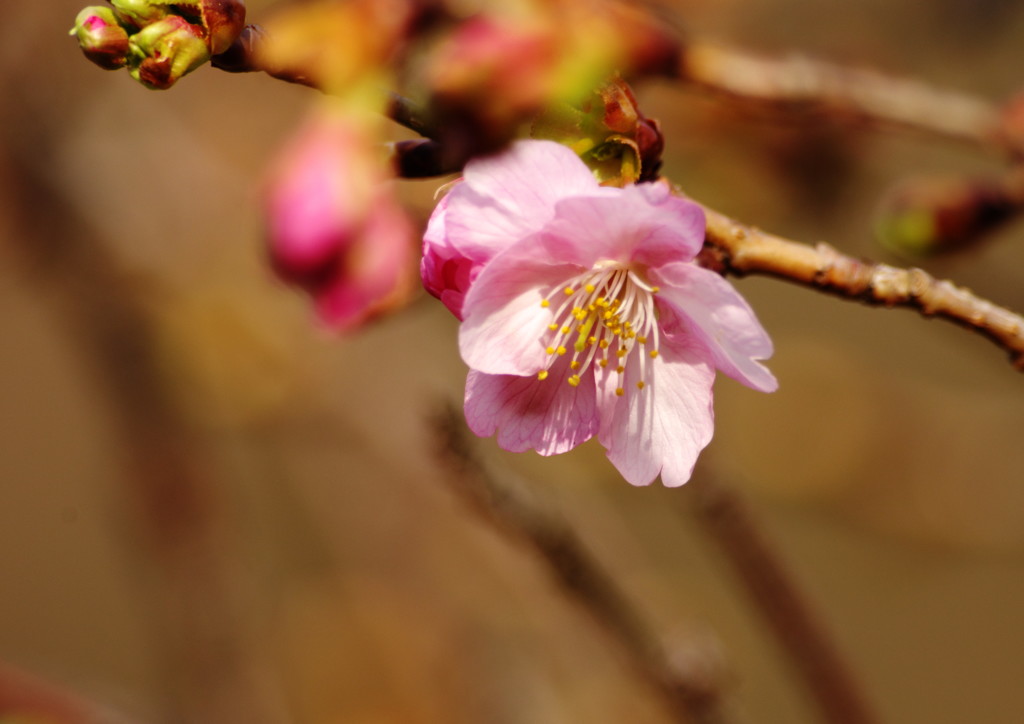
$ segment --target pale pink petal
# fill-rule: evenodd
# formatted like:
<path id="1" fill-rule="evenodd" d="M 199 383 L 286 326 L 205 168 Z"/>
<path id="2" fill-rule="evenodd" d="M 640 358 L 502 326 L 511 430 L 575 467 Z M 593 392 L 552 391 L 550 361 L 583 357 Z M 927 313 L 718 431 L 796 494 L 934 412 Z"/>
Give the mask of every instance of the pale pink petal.
<path id="1" fill-rule="evenodd" d="M 617 197 L 611 200 L 600 196 L 578 196 L 557 202 L 555 219 L 545 227 L 545 233 L 564 240 L 563 260 L 589 267 L 599 260 L 606 260 L 655 266 L 675 261 L 689 261 L 700 251 L 704 236 L 704 218 L 702 208 L 692 203 L 670 195 L 666 196 L 659 190 L 648 192 L 637 186 L 616 189 Z"/>
<path id="2" fill-rule="evenodd" d="M 769 358 L 774 353 L 771 339 L 758 321 L 754 312 L 744 298 L 724 279 L 712 271 L 687 263 L 673 263 L 649 271 L 650 280 L 661 287 L 658 296 L 659 303 L 671 305 L 678 314 L 693 323 L 686 326 L 689 332 L 702 340 L 713 354 L 715 366 L 734 379 L 756 390 L 772 392 L 779 386 L 772 373 L 756 360 Z"/>
<path id="3" fill-rule="evenodd" d="M 533 259 L 523 259 L 518 248 L 494 259 L 481 273 L 467 295 L 463 306 L 464 320 L 460 328 L 459 341 L 462 358 L 470 368 L 491 374 L 533 375 L 544 366 L 547 358 L 543 342 L 553 317 L 551 309 L 542 307 L 541 303 L 548 291 L 578 271 L 572 267 L 548 265 Z"/>
<path id="4" fill-rule="evenodd" d="M 714 373 L 709 352 L 700 344 L 682 337 L 672 345 L 664 344 L 645 378 L 646 388 L 638 391 L 639 367 L 635 364 L 626 365 L 623 397 L 616 396 L 617 376 L 609 372 L 600 383 L 599 402 L 601 423 L 598 435 L 609 459 L 629 483 L 636 485 L 647 485 L 660 474 L 664 485 L 674 487 L 688 482 L 700 451 L 711 441 L 713 433 L 712 388 Z"/>
<path id="5" fill-rule="evenodd" d="M 502 153 L 473 160 L 465 168 L 463 180 L 450 194 L 446 228 L 449 243 L 464 256 L 481 262 L 505 249 L 516 241 L 537 231 L 553 218 L 556 201 L 581 194 L 607 195 L 613 192 L 600 186 L 586 166 L 571 150 L 560 144 L 548 141 L 517 142 Z"/>
<path id="6" fill-rule="evenodd" d="M 489 436 L 496 434 L 499 447 L 517 453 L 532 449 L 543 455 L 563 454 L 596 434 L 598 425 L 594 379 L 591 375 L 583 378 L 577 388 L 565 383 L 567 363 L 561 362 L 553 368 L 551 377 L 542 381 L 533 376 L 490 375 L 470 370 L 466 386 L 465 411 L 469 427 L 476 435 Z"/>

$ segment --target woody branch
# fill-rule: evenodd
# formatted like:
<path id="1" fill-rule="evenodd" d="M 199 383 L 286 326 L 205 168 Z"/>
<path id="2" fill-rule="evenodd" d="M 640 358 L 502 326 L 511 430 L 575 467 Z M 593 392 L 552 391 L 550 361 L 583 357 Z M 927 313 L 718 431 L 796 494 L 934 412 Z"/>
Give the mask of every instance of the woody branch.
<path id="1" fill-rule="evenodd" d="M 912 308 L 927 316 L 943 318 L 986 336 L 1010 354 L 1011 361 L 1018 370 L 1024 371 L 1024 317 L 997 305 L 947 281 L 937 280 L 922 269 L 906 269 L 854 259 L 823 243 L 811 246 L 758 230 L 705 207 L 707 223 L 705 249 L 700 258 L 702 264 L 717 271 L 736 275 L 759 274 L 780 278 L 845 298 L 875 306 Z"/>

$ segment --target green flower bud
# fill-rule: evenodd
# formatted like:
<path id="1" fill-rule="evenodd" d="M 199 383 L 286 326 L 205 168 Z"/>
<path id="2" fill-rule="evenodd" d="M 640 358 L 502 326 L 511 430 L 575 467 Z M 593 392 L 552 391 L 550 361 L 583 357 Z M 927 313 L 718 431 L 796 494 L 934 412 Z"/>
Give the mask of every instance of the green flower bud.
<path id="1" fill-rule="evenodd" d="M 76 18 L 75 25 L 70 34 L 76 36 L 80 46 L 86 57 L 100 67 L 107 69 L 116 69 L 126 65 L 129 49 L 129 41 L 127 32 L 119 23 L 112 9 L 104 6 L 93 6 L 83 9 Z"/>
<path id="2" fill-rule="evenodd" d="M 138 28 L 142 28 L 168 15 L 168 7 L 172 3 L 149 0 L 109 0 L 113 6 L 116 13 L 123 23 L 132 25 Z"/>
<path id="3" fill-rule="evenodd" d="M 167 89 L 183 76 L 207 62 L 211 57 L 202 28 L 196 27 L 180 16 L 170 15 L 147 26 L 131 37 L 129 41 L 132 53 L 130 75 L 146 86 L 153 89 Z"/>

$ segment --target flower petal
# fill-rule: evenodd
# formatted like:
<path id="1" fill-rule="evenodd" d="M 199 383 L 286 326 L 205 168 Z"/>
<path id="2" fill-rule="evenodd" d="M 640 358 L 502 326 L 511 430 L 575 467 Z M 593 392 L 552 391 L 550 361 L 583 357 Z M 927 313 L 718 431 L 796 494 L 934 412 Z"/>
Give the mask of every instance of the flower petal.
<path id="1" fill-rule="evenodd" d="M 470 368 L 490 374 L 533 375 L 545 366 L 547 357 L 543 343 L 553 316 L 552 311 L 541 304 L 547 291 L 579 271 L 572 266 L 546 264 L 543 259 L 525 257 L 521 252 L 529 249 L 521 245 L 497 257 L 483 270 L 466 296 L 463 306 L 464 320 L 460 328 L 459 341 L 462 358 Z"/>
<path id="2" fill-rule="evenodd" d="M 615 189 L 616 199 L 594 194 L 561 200 L 556 204 L 555 219 L 544 229 L 548 235 L 562 238 L 568 246 L 574 246 L 577 252 L 564 260 L 588 267 L 601 260 L 657 266 L 674 261 L 689 261 L 701 250 L 705 228 L 703 210 L 694 203 L 668 194 L 659 183 Z"/>
<path id="3" fill-rule="evenodd" d="M 773 352 L 772 342 L 749 305 L 730 283 L 712 271 L 687 263 L 673 263 L 648 271 L 652 282 L 661 286 L 658 296 L 660 303 L 671 305 L 678 314 L 690 321 L 689 331 L 705 343 L 713 355 L 715 366 L 729 376 L 747 386 L 760 391 L 771 392 L 777 389 L 778 383 L 773 374 L 756 360 L 769 358 Z"/>
<path id="4" fill-rule="evenodd" d="M 518 240 L 539 230 L 553 217 L 557 200 L 578 195 L 604 192 L 586 166 L 573 151 L 560 144 L 547 141 L 517 142 L 503 153 L 473 160 L 465 168 L 463 182 L 451 190 L 446 225 L 449 243 L 464 256 L 483 262 Z"/>
<path id="5" fill-rule="evenodd" d="M 637 364 L 626 365 L 624 396 L 616 396 L 617 375 L 609 374 L 600 382 L 599 401 L 601 422 L 598 436 L 609 458 L 627 481 L 634 485 L 649 485 L 660 473 L 664 486 L 675 487 L 688 482 L 699 453 L 711 440 L 713 433 L 712 387 L 714 374 L 709 351 L 695 340 L 679 334 L 672 344 L 664 344 L 660 354 L 649 368 L 644 389 L 638 391 L 639 369 Z"/>
<path id="6" fill-rule="evenodd" d="M 568 366 L 562 361 L 554 366 L 551 377 L 543 381 L 534 376 L 490 375 L 470 370 L 466 385 L 465 410 L 468 426 L 479 436 L 490 436 L 496 433 L 499 446 L 508 451 L 517 452 L 533 449 L 544 456 L 567 452 L 594 435 L 598 427 L 594 376 L 586 376 L 576 388 L 566 383 L 564 370 L 559 373 L 555 368 Z"/>

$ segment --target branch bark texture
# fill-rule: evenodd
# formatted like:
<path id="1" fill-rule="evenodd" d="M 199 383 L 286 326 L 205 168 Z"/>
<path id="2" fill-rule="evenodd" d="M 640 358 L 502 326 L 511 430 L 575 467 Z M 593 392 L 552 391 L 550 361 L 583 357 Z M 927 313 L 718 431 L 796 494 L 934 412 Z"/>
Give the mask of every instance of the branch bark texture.
<path id="1" fill-rule="evenodd" d="M 924 316 L 942 318 L 986 336 L 1007 352 L 1015 368 L 1024 372 L 1024 317 L 978 296 L 969 290 L 947 281 L 937 280 L 926 272 L 916 268 L 906 269 L 858 260 L 843 254 L 823 242 L 812 246 L 767 233 L 741 223 L 705 206 L 707 225 L 705 249 L 700 258 L 704 265 L 721 272 L 737 275 L 760 274 L 787 280 L 831 294 L 875 306 L 912 308 Z"/>

